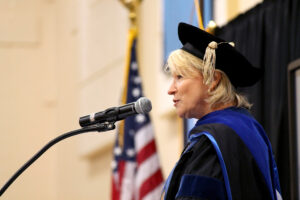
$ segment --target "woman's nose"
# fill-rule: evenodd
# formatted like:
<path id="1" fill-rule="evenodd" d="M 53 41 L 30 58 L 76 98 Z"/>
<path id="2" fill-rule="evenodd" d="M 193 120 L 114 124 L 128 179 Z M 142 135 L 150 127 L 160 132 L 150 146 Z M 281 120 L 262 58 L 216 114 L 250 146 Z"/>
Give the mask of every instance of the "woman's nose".
<path id="1" fill-rule="evenodd" d="M 170 95 L 174 95 L 175 91 L 176 93 L 176 88 L 173 80 L 172 83 L 169 88 L 168 91 L 169 96 Z"/>

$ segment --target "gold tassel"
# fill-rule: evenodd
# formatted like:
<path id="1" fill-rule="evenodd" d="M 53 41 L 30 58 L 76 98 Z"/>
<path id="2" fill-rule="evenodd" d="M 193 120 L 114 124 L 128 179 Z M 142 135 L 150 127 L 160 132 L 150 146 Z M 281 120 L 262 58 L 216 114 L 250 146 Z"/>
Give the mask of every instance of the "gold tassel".
<path id="1" fill-rule="evenodd" d="M 215 70 L 216 56 L 215 48 L 216 50 L 218 46 L 218 44 L 214 41 L 213 41 L 209 43 L 206 49 L 205 54 L 203 59 L 204 67 L 203 76 L 204 76 L 206 80 L 204 83 L 207 85 L 213 80 L 213 74 Z"/>

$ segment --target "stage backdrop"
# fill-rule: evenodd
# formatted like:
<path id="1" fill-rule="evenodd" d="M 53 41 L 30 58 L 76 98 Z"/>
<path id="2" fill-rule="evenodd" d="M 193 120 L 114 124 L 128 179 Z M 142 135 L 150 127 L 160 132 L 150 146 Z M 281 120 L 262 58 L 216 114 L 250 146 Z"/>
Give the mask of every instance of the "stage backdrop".
<path id="1" fill-rule="evenodd" d="M 289 154 L 288 109 L 287 94 L 287 67 L 290 62 L 300 56 L 300 28 L 299 24 L 300 16 L 300 3 L 296 0 L 271 0 L 263 2 L 244 14 L 239 16 L 228 24 L 222 27 L 216 32 L 217 36 L 229 41 L 235 41 L 237 49 L 241 51 L 251 62 L 254 66 L 264 69 L 264 79 L 254 86 L 243 91 L 250 96 L 250 101 L 254 103 L 253 113 L 266 130 L 271 141 L 277 162 L 281 183 L 283 199 L 290 199 L 290 177 Z"/>

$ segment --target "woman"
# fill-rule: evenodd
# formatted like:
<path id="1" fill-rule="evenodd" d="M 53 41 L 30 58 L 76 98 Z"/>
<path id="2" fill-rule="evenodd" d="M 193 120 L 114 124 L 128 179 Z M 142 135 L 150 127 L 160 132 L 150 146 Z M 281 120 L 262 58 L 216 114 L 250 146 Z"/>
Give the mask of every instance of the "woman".
<path id="1" fill-rule="evenodd" d="M 180 200 L 197 199 L 272 199 L 281 199 L 279 182 L 276 164 L 273 157 L 270 143 L 261 125 L 250 115 L 249 110 L 251 106 L 245 97 L 236 92 L 236 87 L 246 87 L 254 84 L 261 78 L 261 71 L 253 67 L 231 44 L 213 36 L 191 25 L 180 23 L 178 29 L 179 39 L 184 47 L 171 53 L 168 59 L 168 68 L 173 78 L 168 94 L 173 96 L 173 101 L 178 115 L 183 118 L 195 118 L 199 119 L 195 126 L 188 135 L 188 144 L 166 182 L 164 190 L 164 199 L 171 200 L 176 199 Z"/>

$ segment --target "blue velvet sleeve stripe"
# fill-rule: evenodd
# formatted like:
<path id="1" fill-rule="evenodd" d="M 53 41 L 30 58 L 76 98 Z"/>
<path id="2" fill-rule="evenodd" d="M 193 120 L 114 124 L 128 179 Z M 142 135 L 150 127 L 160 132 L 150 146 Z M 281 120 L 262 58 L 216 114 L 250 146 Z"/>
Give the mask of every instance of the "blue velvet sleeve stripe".
<path id="1" fill-rule="evenodd" d="M 218 156 L 222 170 L 223 178 L 224 178 L 225 186 L 227 194 L 227 196 L 228 200 L 232 200 L 232 196 L 231 191 L 230 184 L 226 167 L 225 162 L 222 155 L 221 151 L 216 141 L 213 136 L 206 132 L 199 132 L 201 133 L 197 133 L 190 136 L 189 139 L 191 142 L 193 144 L 197 142 L 197 138 L 203 135 L 204 135 L 210 140 L 214 147 Z"/>
<path id="2" fill-rule="evenodd" d="M 170 184 L 171 178 L 172 180 L 173 173 L 178 163 L 177 162 L 174 168 L 173 168 L 166 181 L 165 182 L 162 192 L 161 196 L 163 196 L 164 195 L 164 200 L 166 200 L 166 195 L 163 194 L 166 194 L 167 192 Z M 196 142 L 197 141 L 193 141 L 193 143 L 192 143 L 184 150 L 183 154 L 189 151 L 193 146 Z"/>
<path id="3" fill-rule="evenodd" d="M 185 198 L 189 197 L 194 199 L 197 198 L 201 199 L 218 200 L 225 200 L 226 198 L 226 194 L 225 189 L 223 183 L 219 180 L 214 178 L 202 176 L 190 175 L 184 175 L 181 180 L 180 185 L 176 198 Z"/>

